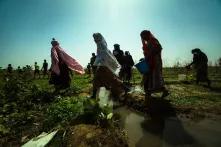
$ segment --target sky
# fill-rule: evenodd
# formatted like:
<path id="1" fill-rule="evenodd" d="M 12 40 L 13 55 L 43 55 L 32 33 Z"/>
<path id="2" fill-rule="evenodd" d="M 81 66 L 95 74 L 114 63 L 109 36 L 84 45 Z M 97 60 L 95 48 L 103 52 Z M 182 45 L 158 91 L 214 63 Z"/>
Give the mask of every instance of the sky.
<path id="1" fill-rule="evenodd" d="M 50 59 L 51 40 L 53 37 L 58 40 L 62 48 L 85 67 L 90 59 L 92 52 L 96 52 L 96 47 L 92 35 L 94 33 L 99 32 L 103 35 L 107 42 L 109 50 L 113 51 L 113 44 L 118 43 L 122 50 L 130 52 L 136 62 L 143 57 L 142 46 L 140 35 L 141 30 L 150 30 L 159 41 L 163 47 L 162 56 L 164 66 L 172 66 L 178 61 L 184 63 L 191 62 L 192 58 L 191 49 L 195 48 L 199 48 L 208 55 L 209 60 L 214 63 L 221 55 L 221 0 L 0 0 L 0 67 L 6 68 L 9 63 L 15 68 L 29 64 L 33 66 L 35 61 L 41 66 L 45 58 L 50 64 L 51 58 Z"/>

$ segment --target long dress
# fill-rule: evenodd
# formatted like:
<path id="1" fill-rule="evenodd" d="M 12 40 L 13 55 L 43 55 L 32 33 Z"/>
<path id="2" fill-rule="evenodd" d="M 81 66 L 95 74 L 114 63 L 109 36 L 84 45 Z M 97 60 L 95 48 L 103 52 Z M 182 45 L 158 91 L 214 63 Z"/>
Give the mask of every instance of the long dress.
<path id="1" fill-rule="evenodd" d="M 196 70 L 196 78 L 197 82 L 203 82 L 208 81 L 208 63 L 207 65 L 208 60 L 207 56 L 202 52 L 201 51 L 199 52 L 195 54 L 194 53 L 193 62 L 194 66 Z"/>
<path id="2" fill-rule="evenodd" d="M 148 42 L 144 43 L 143 44 L 143 48 L 145 59 L 148 63 L 150 67 L 150 72 L 145 75 L 144 76 L 144 88 L 145 92 L 150 92 L 148 93 L 155 92 L 156 92 L 163 89 L 164 87 L 164 80 L 162 74 L 162 63 L 161 54 L 162 48 L 160 44 L 156 38 L 152 37 Z"/>
<path id="3" fill-rule="evenodd" d="M 58 45 L 54 47 L 52 47 L 51 52 L 52 63 L 51 68 L 51 77 L 49 83 L 52 84 L 53 84 L 61 89 L 70 87 L 71 80 L 70 75 L 70 71 L 72 70 L 80 74 L 84 74 L 84 70 L 82 66 L 74 59 L 66 53 L 65 54 L 64 50 Z"/>
<path id="4" fill-rule="evenodd" d="M 124 92 L 123 82 L 120 80 L 119 79 L 115 73 L 119 67 L 119 65 L 116 59 L 110 51 L 108 50 L 106 41 L 100 33 L 98 33 L 94 35 L 95 39 L 96 37 L 101 41 L 96 42 L 97 46 L 97 55 L 96 59 L 94 63 L 94 66 L 97 66 L 97 68 L 95 76 L 93 82 L 93 90 L 96 91 L 101 87 L 103 86 L 107 88 L 105 89 L 110 89 L 113 96 L 117 97 L 118 96 L 122 93 Z"/>

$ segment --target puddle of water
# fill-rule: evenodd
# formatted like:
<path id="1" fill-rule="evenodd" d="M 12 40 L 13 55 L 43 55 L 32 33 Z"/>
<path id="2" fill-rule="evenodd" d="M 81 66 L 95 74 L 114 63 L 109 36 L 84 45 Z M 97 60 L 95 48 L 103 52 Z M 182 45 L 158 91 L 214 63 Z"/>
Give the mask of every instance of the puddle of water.
<path id="1" fill-rule="evenodd" d="M 142 114 L 138 113 L 124 107 L 119 108 L 114 110 L 115 113 L 119 113 L 121 117 L 121 123 L 122 127 L 126 130 L 128 137 L 128 142 L 130 147 L 158 147 L 189 146 L 221 147 L 221 142 L 220 138 L 221 132 L 221 118 L 217 121 L 206 119 L 196 122 L 190 120 L 184 117 L 178 118 L 174 112 L 172 106 L 166 101 L 154 99 L 152 103 L 152 115 L 144 117 Z M 101 106 L 110 105 L 112 108 L 115 104 L 109 97 L 110 93 L 105 89 L 101 87 L 98 97 L 100 98 L 100 102 L 99 102 Z M 143 91 L 140 86 L 136 86 L 130 91 L 136 93 L 142 93 Z"/>
<path id="2" fill-rule="evenodd" d="M 130 110 L 125 107 L 122 107 L 114 110 L 121 115 L 121 123 L 122 127 L 126 130 L 128 137 L 129 146 L 132 147 L 152 147 L 152 146 L 156 147 L 161 146 L 165 147 L 178 146 L 200 146 L 217 147 L 221 147 L 220 133 L 221 135 L 221 120 L 216 121 L 207 119 L 198 122 L 194 122 L 188 119 L 183 118 L 179 119 L 175 116 L 169 117 L 165 117 L 157 116 L 153 117 L 147 116 L 145 117 L 141 114 L 134 112 Z"/>

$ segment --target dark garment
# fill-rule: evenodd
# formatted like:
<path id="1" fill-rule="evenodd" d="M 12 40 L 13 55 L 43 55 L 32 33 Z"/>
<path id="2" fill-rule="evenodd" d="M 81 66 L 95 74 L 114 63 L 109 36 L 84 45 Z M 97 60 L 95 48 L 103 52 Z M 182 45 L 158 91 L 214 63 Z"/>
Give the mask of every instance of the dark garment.
<path id="1" fill-rule="evenodd" d="M 201 67 L 197 69 L 196 72 L 196 81 L 199 82 L 207 82 L 209 80 L 208 77 L 208 68 L 207 64 L 203 64 L 200 66 Z"/>
<path id="2" fill-rule="evenodd" d="M 146 93 L 152 92 L 156 92 L 161 90 L 164 89 L 164 80 L 162 74 L 162 63 L 161 56 L 160 54 L 154 58 L 156 59 L 155 64 L 156 62 L 155 68 L 149 71 L 149 73 L 145 74 L 144 77 L 144 89 Z"/>
<path id="3" fill-rule="evenodd" d="M 113 55 L 114 55 L 118 62 L 121 66 L 119 73 L 119 78 L 122 80 L 124 80 L 125 71 L 124 66 L 124 54 L 122 50 L 118 49 L 114 49 L 113 51 Z"/>
<path id="4" fill-rule="evenodd" d="M 131 80 L 132 74 L 132 68 L 134 64 L 134 63 L 133 59 L 131 55 L 125 55 L 124 58 L 124 67 L 123 65 L 124 70 L 123 70 L 125 74 L 124 79 L 125 77 L 125 80 L 129 82 Z"/>
<path id="5" fill-rule="evenodd" d="M 90 60 L 90 64 L 93 65 L 96 59 L 96 56 L 92 56 Z"/>
<path id="6" fill-rule="evenodd" d="M 9 73 L 12 73 L 13 68 L 10 66 L 7 68 L 7 72 Z"/>
<path id="7" fill-rule="evenodd" d="M 199 52 L 194 54 L 193 59 L 194 69 L 195 67 L 196 73 L 196 78 L 197 82 L 203 82 L 208 81 L 208 64 L 207 66 L 208 59 L 206 55 L 202 52 L 201 51 Z"/>
<path id="8" fill-rule="evenodd" d="M 44 76 L 48 74 L 48 71 L 44 69 L 43 72 L 43 74 Z"/>
<path id="9" fill-rule="evenodd" d="M 144 89 L 146 93 L 148 93 L 157 92 L 165 89 L 164 86 L 164 81 L 162 73 L 162 63 L 161 52 L 162 48 L 160 44 L 157 39 L 153 38 L 149 41 L 149 43 L 144 45 L 143 48 L 145 59 L 149 66 L 150 67 L 149 72 L 148 74 L 144 75 Z"/>
<path id="10" fill-rule="evenodd" d="M 53 72 L 51 73 L 51 77 L 49 81 L 50 84 L 54 84 L 55 86 L 59 86 L 60 89 L 64 89 L 70 87 L 71 82 L 70 73 L 69 74 L 70 70 L 66 64 L 64 63 L 59 63 L 60 73 L 58 76 L 57 74 Z"/>
<path id="11" fill-rule="evenodd" d="M 43 64 L 43 70 L 46 71 L 48 70 L 48 64 L 49 63 L 45 62 Z"/>
<path id="12" fill-rule="evenodd" d="M 113 55 L 114 55 L 118 62 L 121 66 L 124 64 L 124 58 L 123 60 L 124 56 L 123 58 L 124 54 L 123 51 L 119 49 L 114 49 L 113 51 Z"/>
<path id="13" fill-rule="evenodd" d="M 130 66 L 126 66 L 124 67 L 125 69 L 125 74 L 126 72 L 125 76 L 125 80 L 129 82 L 131 80 L 132 74 L 132 67 Z"/>
<path id="14" fill-rule="evenodd" d="M 22 69 L 17 69 L 18 74 L 22 74 Z"/>
<path id="15" fill-rule="evenodd" d="M 132 67 L 127 65 L 122 65 L 124 66 L 121 66 L 119 74 L 119 78 L 125 82 L 125 81 L 129 82 L 132 76 Z"/>
<path id="16" fill-rule="evenodd" d="M 132 66 L 131 67 L 135 64 L 134 63 L 133 59 L 131 55 L 125 55 L 124 58 L 124 64 L 128 66 Z"/>
<path id="17" fill-rule="evenodd" d="M 40 70 L 39 69 L 35 69 L 34 74 L 40 74 Z"/>
<path id="18" fill-rule="evenodd" d="M 89 65 L 87 65 L 87 70 L 88 74 L 91 74 L 91 66 Z"/>
<path id="19" fill-rule="evenodd" d="M 101 87 L 105 87 L 106 89 L 110 89 L 112 94 L 117 97 L 122 93 L 124 92 L 124 88 L 123 83 L 122 81 L 118 79 L 118 77 L 111 72 L 107 67 L 103 66 L 99 66 L 96 72 L 93 82 L 93 90 L 96 91 Z"/>
<path id="20" fill-rule="evenodd" d="M 90 66 L 91 64 L 93 74 L 95 74 L 96 70 L 96 66 L 93 65 L 96 59 L 96 56 L 92 56 L 90 60 Z"/>
<path id="21" fill-rule="evenodd" d="M 8 67 L 8 73 L 12 73 L 12 67 Z"/>

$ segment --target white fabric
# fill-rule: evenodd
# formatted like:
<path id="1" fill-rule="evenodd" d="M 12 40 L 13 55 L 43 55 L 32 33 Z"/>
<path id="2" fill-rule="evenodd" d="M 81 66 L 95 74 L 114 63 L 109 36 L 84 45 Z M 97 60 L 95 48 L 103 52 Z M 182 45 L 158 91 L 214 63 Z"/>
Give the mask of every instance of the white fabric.
<path id="1" fill-rule="evenodd" d="M 94 38 L 97 45 L 97 55 L 96 59 L 94 63 L 94 66 L 105 66 L 109 69 L 114 73 L 116 74 L 116 72 L 120 66 L 114 55 L 108 50 L 106 41 L 105 40 L 101 34 L 99 33 L 97 33 L 93 35 Z"/>

